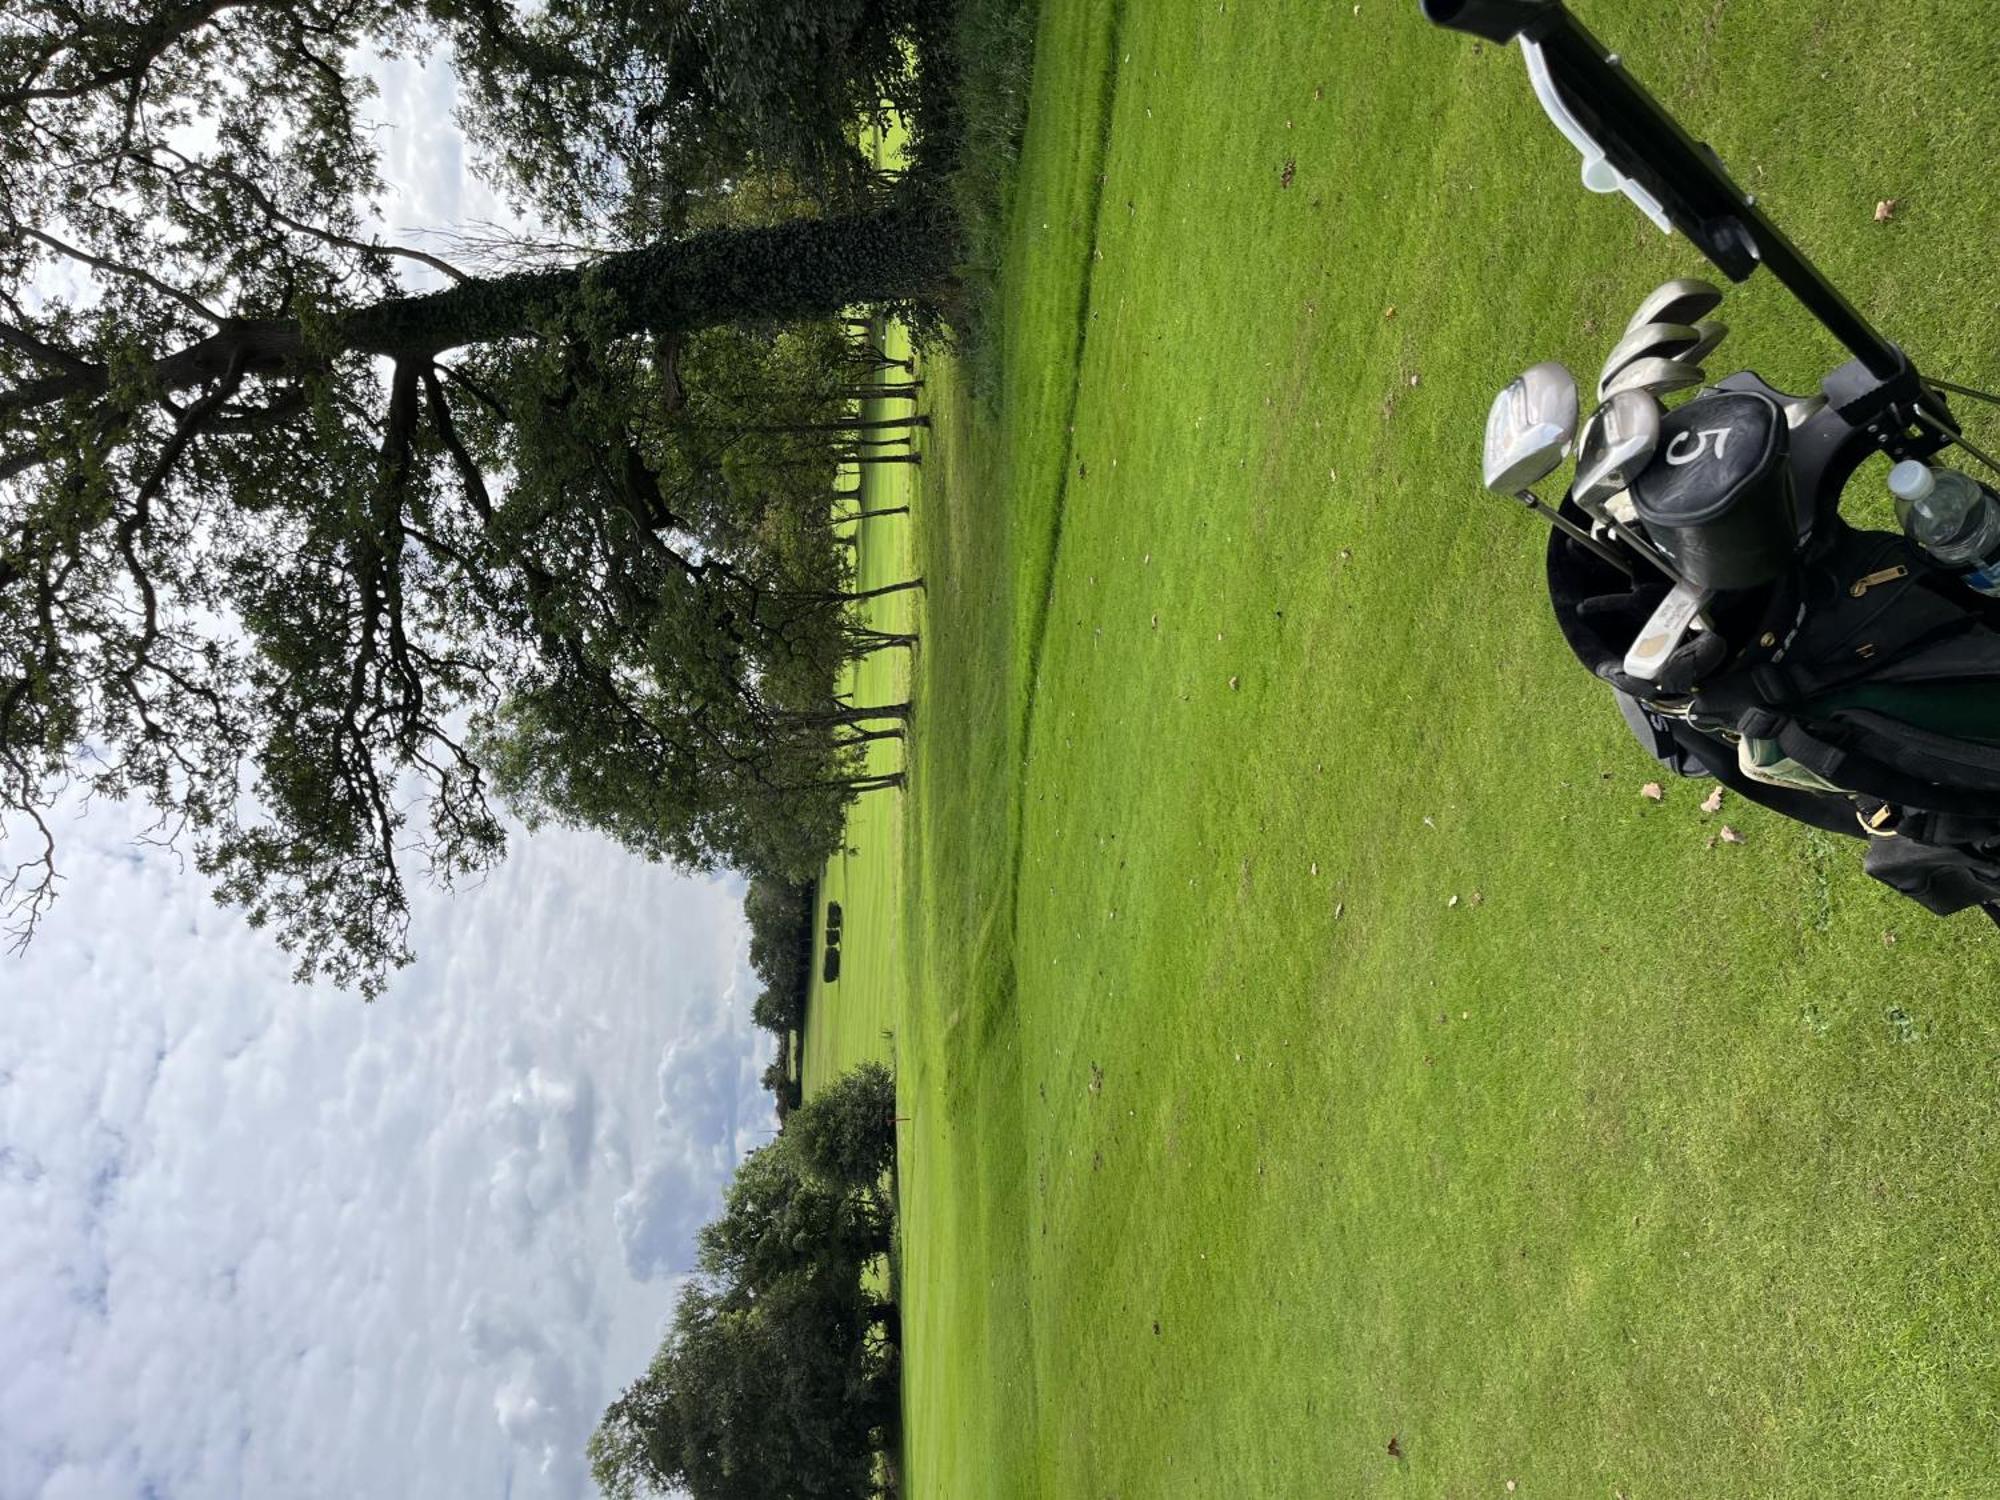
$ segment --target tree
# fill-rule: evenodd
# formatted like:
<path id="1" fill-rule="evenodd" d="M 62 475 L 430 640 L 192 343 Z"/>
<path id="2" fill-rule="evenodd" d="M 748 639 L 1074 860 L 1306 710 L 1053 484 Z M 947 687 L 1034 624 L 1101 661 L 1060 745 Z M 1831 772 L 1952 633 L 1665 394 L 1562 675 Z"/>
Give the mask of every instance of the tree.
<path id="1" fill-rule="evenodd" d="M 882 1063 L 864 1062 L 806 1101 L 789 1115 L 783 1135 L 792 1143 L 805 1170 L 826 1182 L 851 1191 L 875 1190 L 894 1161 L 896 1104 L 893 1076 Z"/>
<path id="2" fill-rule="evenodd" d="M 647 1372 L 610 1406 L 588 1445 L 593 1475 L 604 1494 L 615 1498 L 682 1491 L 698 1500 L 785 1500 L 808 1496 L 860 1497 L 873 1491 L 872 1468 L 881 1434 L 896 1421 L 897 1401 L 892 1364 L 862 1359 L 864 1323 L 853 1300 L 832 1297 L 811 1286 L 785 1287 L 752 1305 L 735 1303 L 696 1280 L 683 1289 L 669 1333 Z"/>
<path id="3" fill-rule="evenodd" d="M 789 1050 L 789 1038 L 780 1037 L 778 1055 L 765 1068 L 760 1079 L 762 1086 L 773 1095 L 775 1107 L 781 1127 L 802 1101 L 803 1095 L 799 1082 L 792 1074 L 786 1055 Z"/>
<path id="4" fill-rule="evenodd" d="M 724 1213 L 699 1231 L 698 1263 L 702 1271 L 746 1301 L 763 1296 L 790 1279 L 817 1280 L 834 1287 L 858 1282 L 861 1267 L 890 1248 L 890 1219 L 873 1194 L 856 1193 L 849 1184 L 817 1177 L 791 1142 L 788 1128 L 777 1142 L 747 1154 L 726 1192 Z"/>
<path id="5" fill-rule="evenodd" d="M 865 722 L 832 702 L 838 621 L 855 600 L 837 573 L 793 569 L 806 555 L 703 530 L 709 474 L 664 422 L 686 343 L 702 329 L 826 317 L 855 304 L 947 294 L 953 231 L 934 182 L 842 179 L 805 218 L 692 232 L 638 191 L 606 203 L 632 129 L 674 134 L 686 173 L 677 202 L 727 197 L 725 170 L 768 148 L 778 117 L 737 129 L 753 5 L 667 7 L 635 21 L 613 7 L 513 8 L 487 0 L 293 0 L 281 6 L 226 0 L 23 0 L 0 30 L 0 436 L 0 807 L 40 831 L 40 855 L 0 888 L 24 939 L 56 890 L 56 846 L 47 811 L 67 785 L 149 801 L 165 837 L 187 840 L 214 885 L 316 972 L 375 993 L 406 950 L 407 864 L 448 881 L 491 865 L 505 844 L 490 798 L 606 830 L 643 853 L 699 867 L 739 858 L 799 871 L 836 835 L 844 800 L 877 785 L 836 733 Z M 366 204 L 382 187 L 357 50 L 410 51 L 450 42 L 475 100 L 475 133 L 512 160 L 551 163 L 519 186 L 610 231 L 601 252 L 483 274 L 365 232 Z M 908 40 L 908 17 L 895 7 L 846 4 L 762 59 L 755 98 L 802 102 L 826 67 L 847 81 L 825 108 L 875 86 L 885 46 Z M 824 118 L 787 148 L 807 167 L 825 144 Z M 400 267 L 443 279 L 435 290 L 407 290 Z"/>

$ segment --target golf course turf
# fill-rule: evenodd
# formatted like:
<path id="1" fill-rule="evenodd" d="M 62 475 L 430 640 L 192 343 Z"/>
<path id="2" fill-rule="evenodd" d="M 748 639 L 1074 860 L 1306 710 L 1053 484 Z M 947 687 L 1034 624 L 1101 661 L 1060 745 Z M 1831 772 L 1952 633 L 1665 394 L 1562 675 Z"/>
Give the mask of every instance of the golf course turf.
<path id="1" fill-rule="evenodd" d="M 1590 376 L 1653 285 L 1707 268 L 1621 201 L 1585 195 L 1574 155 L 1534 108 L 1518 53 L 1425 26 L 1413 0 L 1307 5 L 1046 0 L 992 330 L 990 390 L 949 357 L 932 359 L 916 522 L 875 521 L 864 577 L 922 572 L 910 791 L 867 797 L 829 881 L 846 906 L 843 979 L 815 992 L 804 1057 L 809 1088 L 858 1055 L 892 1054 L 899 1070 L 907 1494 L 914 1496 L 1481 1496 L 1987 1495 L 2000 1493 L 2000 933 L 1976 917 L 1937 920 L 1862 877 L 1859 848 L 1660 775 L 1559 640 L 1542 593 L 1540 526 L 1477 488 L 1478 437 L 1491 394 L 1525 363 L 1553 357 Z M 1835 0 L 1578 0 L 1574 7 L 1875 321 L 1939 376 L 2000 384 L 2000 265 L 1992 251 L 2000 40 L 1983 5 Z M 1808 390 L 1840 354 L 1764 275 L 1723 304 L 1734 333 L 1709 365 Z M 1881 520 L 1879 461 L 1856 478 L 1849 515 Z"/>

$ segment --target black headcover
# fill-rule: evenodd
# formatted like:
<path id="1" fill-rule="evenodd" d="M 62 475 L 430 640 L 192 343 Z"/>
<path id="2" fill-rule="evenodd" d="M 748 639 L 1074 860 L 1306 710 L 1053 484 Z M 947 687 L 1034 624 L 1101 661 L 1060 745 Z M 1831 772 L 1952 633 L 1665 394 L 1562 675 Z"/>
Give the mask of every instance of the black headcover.
<path id="1" fill-rule="evenodd" d="M 1700 396 L 1664 416 L 1659 446 L 1651 462 L 1631 485 L 1631 498 L 1645 531 L 1693 586 L 1717 591 L 1756 588 L 1772 582 L 1790 567 L 1797 544 L 1796 510 L 1787 458 L 1789 430 L 1782 408 L 1770 397 L 1754 391 L 1715 391 Z"/>

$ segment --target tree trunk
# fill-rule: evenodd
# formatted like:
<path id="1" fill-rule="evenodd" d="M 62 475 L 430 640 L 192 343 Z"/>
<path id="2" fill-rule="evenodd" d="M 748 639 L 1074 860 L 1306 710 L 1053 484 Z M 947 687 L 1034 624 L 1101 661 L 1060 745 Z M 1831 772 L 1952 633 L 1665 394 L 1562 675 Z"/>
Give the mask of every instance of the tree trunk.
<path id="1" fill-rule="evenodd" d="M 614 333 L 670 333 L 735 323 L 764 324 L 825 317 L 858 303 L 937 299 L 950 291 L 955 240 L 941 212 L 919 204 L 822 219 L 800 219 L 769 227 L 715 230 L 601 257 L 581 266 L 468 279 L 435 292 L 389 298 L 330 317 L 308 338 L 300 321 L 290 318 L 229 320 L 207 337 L 153 361 L 149 382 L 155 393 L 170 394 L 220 379 L 233 370 L 247 376 L 281 376 L 316 369 L 332 354 L 354 353 L 425 362 L 457 349 L 525 336 L 577 309 L 582 292 L 592 295 L 591 317 Z M 94 364 L 21 383 L 0 396 L 0 411 L 27 410 L 111 389 L 112 369 Z"/>
<path id="2" fill-rule="evenodd" d="M 843 603 L 852 603 L 924 587 L 924 580 L 920 577 L 895 584 L 882 586 L 875 589 L 827 596 Z"/>
<path id="3" fill-rule="evenodd" d="M 901 1330 L 900 1312 L 896 1303 L 876 1303 L 868 1309 L 867 1319 L 871 1327 L 880 1332 L 887 1343 L 900 1348 Z"/>
<path id="4" fill-rule="evenodd" d="M 898 515 L 908 514 L 910 509 L 908 505 L 903 506 L 882 508 L 860 511 L 850 517 L 839 518 L 855 521 Z"/>

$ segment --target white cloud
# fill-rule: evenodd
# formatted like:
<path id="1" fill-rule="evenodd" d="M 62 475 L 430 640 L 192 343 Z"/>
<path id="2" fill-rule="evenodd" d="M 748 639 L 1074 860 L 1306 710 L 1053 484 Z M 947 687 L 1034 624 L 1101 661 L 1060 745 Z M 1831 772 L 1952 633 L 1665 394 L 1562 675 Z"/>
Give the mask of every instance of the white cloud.
<path id="1" fill-rule="evenodd" d="M 726 1174 L 772 1123 L 755 1081 L 764 1049 L 747 1024 L 739 890 L 732 880 L 692 880 L 629 859 L 594 837 L 564 832 L 518 838 L 514 856 L 479 889 L 417 901 L 418 962 L 378 1004 L 289 985 L 285 960 L 161 854 L 134 855 L 127 810 L 104 804 L 69 826 L 66 894 L 28 955 L 0 968 L 0 1434 L 0 1498 L 589 1492 L 580 1447 L 602 1406 L 649 1358 L 697 1225 L 714 1212 Z"/>

